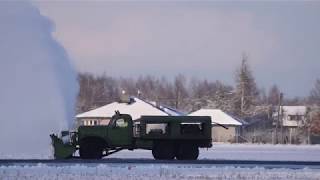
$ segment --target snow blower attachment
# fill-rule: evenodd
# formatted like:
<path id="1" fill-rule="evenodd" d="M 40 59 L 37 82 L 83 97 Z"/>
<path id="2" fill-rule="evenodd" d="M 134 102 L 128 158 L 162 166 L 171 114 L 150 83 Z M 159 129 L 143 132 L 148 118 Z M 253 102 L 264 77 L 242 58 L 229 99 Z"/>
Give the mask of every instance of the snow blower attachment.
<path id="1" fill-rule="evenodd" d="M 71 141 L 71 138 L 67 139 L 69 134 L 71 137 L 75 137 L 75 135 L 74 133 L 70 133 L 67 131 L 63 131 L 61 134 L 61 138 L 60 138 L 54 134 L 51 134 L 50 136 L 52 141 L 52 145 L 54 149 L 54 158 L 57 159 L 65 159 L 72 158 L 74 153 L 77 149 L 75 144 L 72 143 L 75 141 Z M 67 140 L 64 142 L 65 138 Z"/>

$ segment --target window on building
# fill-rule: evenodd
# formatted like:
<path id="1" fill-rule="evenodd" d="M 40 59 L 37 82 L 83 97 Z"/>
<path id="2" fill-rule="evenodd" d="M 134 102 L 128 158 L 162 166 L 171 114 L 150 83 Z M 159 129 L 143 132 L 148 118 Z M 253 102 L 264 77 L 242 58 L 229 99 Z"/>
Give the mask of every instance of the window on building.
<path id="1" fill-rule="evenodd" d="M 303 115 L 290 115 L 288 116 L 289 118 L 287 119 L 294 121 L 299 121 L 303 119 Z"/>

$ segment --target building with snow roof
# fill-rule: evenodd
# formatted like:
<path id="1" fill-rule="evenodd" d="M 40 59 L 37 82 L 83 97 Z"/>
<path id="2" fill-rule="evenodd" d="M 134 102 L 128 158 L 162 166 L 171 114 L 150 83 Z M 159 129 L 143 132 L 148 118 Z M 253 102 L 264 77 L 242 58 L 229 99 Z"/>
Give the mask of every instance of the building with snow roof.
<path id="1" fill-rule="evenodd" d="M 238 142 L 238 138 L 240 137 L 241 130 L 241 126 L 243 126 L 245 122 L 234 117 L 226 113 L 219 109 L 200 109 L 200 110 L 190 113 L 189 116 L 210 116 L 212 121 L 212 135 L 213 141 L 218 142 Z M 227 127 L 229 128 L 225 129 L 217 124 L 221 124 Z"/>
<path id="2" fill-rule="evenodd" d="M 119 111 L 120 113 L 127 114 L 131 115 L 132 119 L 135 120 L 139 118 L 143 115 L 165 116 L 168 116 L 168 114 L 150 103 L 147 102 L 135 97 L 131 97 L 128 101 L 114 102 L 90 111 L 79 114 L 76 117 L 78 126 L 79 125 L 91 126 L 94 125 L 107 125 L 109 122 L 111 118 L 115 113 L 115 111 Z"/>
<path id="3" fill-rule="evenodd" d="M 168 106 L 164 105 L 160 105 L 159 108 L 163 111 L 167 113 L 168 115 L 173 116 L 185 116 L 188 114 L 183 112 L 182 112 L 174 108 L 172 108 Z"/>
<path id="4" fill-rule="evenodd" d="M 300 143 L 308 140 L 305 139 L 307 138 L 299 138 L 300 134 L 299 129 L 300 128 L 304 126 L 307 120 L 308 107 L 304 106 L 280 106 L 280 112 L 278 112 L 278 110 L 274 111 L 273 115 L 274 125 L 278 124 L 278 134 L 283 134 L 281 135 L 277 135 L 283 138 L 280 142 L 289 143 Z M 280 115 L 280 117 L 277 116 Z M 282 128 L 282 133 L 281 131 Z"/>
<path id="5" fill-rule="evenodd" d="M 280 109 L 280 124 L 281 122 L 284 127 L 301 127 L 305 121 L 306 120 L 307 108 L 306 106 L 281 106 Z M 274 119 L 277 120 L 278 118 L 278 113 L 276 110 L 273 115 Z"/>

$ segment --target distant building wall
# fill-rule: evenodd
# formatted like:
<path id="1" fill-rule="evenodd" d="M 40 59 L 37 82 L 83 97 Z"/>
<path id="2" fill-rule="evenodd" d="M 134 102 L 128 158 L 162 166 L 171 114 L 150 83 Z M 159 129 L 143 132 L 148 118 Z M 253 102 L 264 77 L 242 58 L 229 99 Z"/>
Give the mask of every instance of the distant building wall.
<path id="1" fill-rule="evenodd" d="M 307 107 L 305 106 L 281 106 L 280 113 L 280 121 L 279 123 L 286 127 L 299 127 L 303 126 L 305 121 L 306 121 L 307 111 Z M 273 118 L 276 123 L 278 120 L 278 111 L 275 111 L 273 114 Z"/>
<path id="2" fill-rule="evenodd" d="M 290 114 L 284 112 L 283 115 L 283 126 L 295 127 L 302 126 L 303 126 L 303 124 L 306 119 L 306 115 L 302 115 Z"/>
<path id="3" fill-rule="evenodd" d="M 103 125 L 108 125 L 109 122 L 111 118 L 78 118 L 77 121 L 77 127 L 82 126 L 88 126 Z"/>
<path id="4" fill-rule="evenodd" d="M 235 126 L 229 126 L 228 129 L 222 128 L 224 127 L 217 126 L 213 126 L 212 129 L 212 137 L 214 142 L 236 142 L 237 138 L 237 137 L 239 134 L 239 127 Z"/>

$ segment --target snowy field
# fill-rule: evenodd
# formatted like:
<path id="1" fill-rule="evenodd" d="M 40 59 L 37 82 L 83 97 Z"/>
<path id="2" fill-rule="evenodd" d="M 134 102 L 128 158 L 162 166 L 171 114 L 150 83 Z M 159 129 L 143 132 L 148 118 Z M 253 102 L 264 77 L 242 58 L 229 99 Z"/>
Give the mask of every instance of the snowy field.
<path id="1" fill-rule="evenodd" d="M 259 160 L 282 161 L 320 161 L 320 145 L 273 145 L 263 144 L 259 145 L 253 144 L 214 144 L 212 148 L 206 149 L 201 149 L 199 159 L 229 160 Z M 136 150 L 134 151 L 122 151 L 112 155 L 108 157 L 112 158 L 136 158 L 153 159 L 151 151 L 141 150 Z"/>
<path id="2" fill-rule="evenodd" d="M 83 179 L 98 180 L 103 179 L 118 180 L 133 179 L 137 180 L 152 179 L 162 180 L 173 179 L 209 179 L 232 180 L 236 180 L 240 179 L 245 180 L 267 180 L 271 179 L 284 180 L 306 180 L 320 180 L 320 173 L 319 169 L 302 169 L 298 170 L 288 169 L 277 169 L 251 168 L 219 167 L 208 165 L 174 165 L 156 164 L 152 165 L 134 164 L 100 164 L 87 166 L 83 165 L 57 166 L 48 166 L 43 164 L 39 164 L 35 166 L 12 166 L 8 167 L 0 166 L 0 180 L 13 180 L 17 179 L 22 180 L 30 179 L 35 180 L 66 179 L 82 180 Z"/>
<path id="3" fill-rule="evenodd" d="M 161 180 L 170 179 L 208 179 L 233 180 L 238 179 L 247 180 L 269 180 L 273 179 L 282 180 L 293 179 L 302 180 L 306 179 L 315 180 L 320 180 L 320 169 L 311 169 L 307 168 L 301 169 L 291 169 L 287 167 L 280 168 L 246 167 L 237 167 L 230 165 L 223 166 L 219 165 L 187 164 L 107 164 L 94 163 L 90 164 L 58 164 L 10 165 L 11 166 L 0 165 L 0 180 L 27 179 L 51 180 L 52 179 L 75 179 L 79 180 L 84 179 L 109 179 L 113 180 L 128 179 L 157 179 Z M 213 148 L 207 150 L 202 148 L 201 152 L 200 159 L 235 160 L 272 160 L 295 161 L 320 161 L 320 145 L 311 146 L 281 145 L 261 145 L 239 144 L 215 144 Z M 137 150 L 135 151 L 123 151 L 110 156 L 110 158 L 119 158 L 123 159 L 127 158 L 134 159 L 152 159 L 151 151 Z"/>

